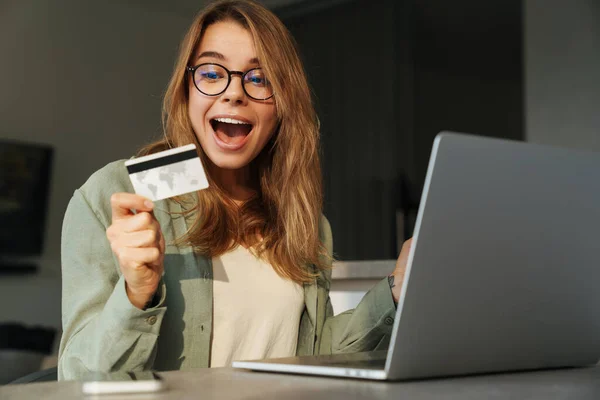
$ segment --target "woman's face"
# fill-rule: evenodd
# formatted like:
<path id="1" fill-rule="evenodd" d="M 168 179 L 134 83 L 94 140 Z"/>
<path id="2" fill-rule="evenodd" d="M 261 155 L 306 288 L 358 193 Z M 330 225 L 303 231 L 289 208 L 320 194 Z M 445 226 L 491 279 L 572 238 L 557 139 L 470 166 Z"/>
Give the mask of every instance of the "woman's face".
<path id="1" fill-rule="evenodd" d="M 248 97 L 243 89 L 241 76 L 232 74 L 230 84 L 222 95 L 210 96 L 201 93 L 190 78 L 188 113 L 195 133 L 206 155 L 218 168 L 236 170 L 247 166 L 262 150 L 273 134 L 277 124 L 276 111 L 273 98 L 260 101 Z M 232 71 L 246 71 L 260 66 L 256 54 L 253 40 L 250 33 L 240 25 L 232 21 L 223 21 L 211 25 L 205 30 L 204 35 L 191 63 L 192 66 L 204 63 L 217 63 Z"/>

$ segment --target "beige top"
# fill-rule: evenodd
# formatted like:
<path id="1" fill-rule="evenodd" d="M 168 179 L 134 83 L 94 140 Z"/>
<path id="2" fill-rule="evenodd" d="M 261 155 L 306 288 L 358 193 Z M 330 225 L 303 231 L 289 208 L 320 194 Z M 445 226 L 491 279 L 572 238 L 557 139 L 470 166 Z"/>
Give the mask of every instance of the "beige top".
<path id="1" fill-rule="evenodd" d="M 256 257 L 248 250 L 242 246 L 237 246 L 234 250 L 212 259 L 214 277 L 213 282 L 213 331 L 211 345 L 210 367 L 230 366 L 233 360 L 248 360 L 291 356 L 295 355 L 301 314 L 305 306 L 303 289 L 301 285 L 281 277 L 276 273 L 270 264 Z"/>

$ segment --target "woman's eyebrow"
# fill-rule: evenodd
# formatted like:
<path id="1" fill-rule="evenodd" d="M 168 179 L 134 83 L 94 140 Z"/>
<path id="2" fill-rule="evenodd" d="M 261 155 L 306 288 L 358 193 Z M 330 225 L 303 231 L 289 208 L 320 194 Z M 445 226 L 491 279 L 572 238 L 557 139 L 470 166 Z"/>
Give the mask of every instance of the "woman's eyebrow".
<path id="1" fill-rule="evenodd" d="M 209 57 L 214 58 L 225 61 L 226 59 L 226 57 L 222 54 L 215 51 L 203 51 L 197 58 L 197 60 L 204 57 Z"/>
<path id="2" fill-rule="evenodd" d="M 224 55 L 218 52 L 214 51 L 203 51 L 197 58 L 197 60 L 204 57 L 215 58 L 224 61 L 228 60 L 227 59 Z M 260 65 L 259 59 L 256 57 L 249 59 L 249 64 L 253 64 Z"/>

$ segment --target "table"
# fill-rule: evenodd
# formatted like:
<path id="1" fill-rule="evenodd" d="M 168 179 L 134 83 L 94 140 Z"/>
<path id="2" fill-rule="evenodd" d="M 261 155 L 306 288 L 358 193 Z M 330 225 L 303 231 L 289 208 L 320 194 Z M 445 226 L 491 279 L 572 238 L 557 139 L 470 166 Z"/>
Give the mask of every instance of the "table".
<path id="1" fill-rule="evenodd" d="M 125 399 L 129 400 L 150 399 L 248 399 L 264 400 L 275 399 L 294 400 L 298 399 L 321 400 L 376 399 L 435 399 L 439 398 L 468 400 L 473 399 L 593 399 L 600 399 L 600 365 L 594 367 L 466 377 L 405 382 L 378 382 L 346 379 L 263 373 L 224 368 L 166 372 L 162 374 L 169 386 L 169 391 L 148 395 L 130 395 L 95 397 L 107 400 Z M 22 385 L 11 385 L 0 387 L 0 400 L 26 399 L 67 400 L 84 398 L 79 381 L 37 383 Z"/>

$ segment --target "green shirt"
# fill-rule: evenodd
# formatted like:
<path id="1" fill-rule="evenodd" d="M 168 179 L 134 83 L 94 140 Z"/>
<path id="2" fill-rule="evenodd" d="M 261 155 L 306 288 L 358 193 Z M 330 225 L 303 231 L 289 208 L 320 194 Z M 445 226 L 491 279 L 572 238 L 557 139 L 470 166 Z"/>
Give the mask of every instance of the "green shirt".
<path id="1" fill-rule="evenodd" d="M 172 245 L 173 240 L 186 232 L 190 221 L 181 215 L 182 205 L 169 200 L 155 202 L 154 214 L 160 225 L 166 244 L 164 263 L 165 272 L 159 291 L 160 300 L 156 306 L 143 311 L 133 306 L 126 295 L 124 279 L 106 236 L 106 230 L 111 223 L 110 196 L 117 192 L 134 192 L 122 160 L 110 164 L 93 174 L 81 188 L 75 191 L 65 214 L 62 232 L 62 318 L 63 332 L 59 353 L 59 379 L 81 379 L 90 372 L 131 371 L 146 369 L 171 370 L 209 367 L 212 308 L 212 270 L 211 259 L 194 253 L 190 247 Z M 297 355 L 330 354 L 385 349 L 389 343 L 395 309 L 387 279 L 383 279 L 366 294 L 356 309 L 334 316 L 329 297 L 331 274 L 330 270 L 322 272 L 315 281 L 304 285 L 304 297 L 305 307 L 300 320 Z M 328 221 L 322 216 L 319 237 L 332 255 L 332 236 Z"/>

